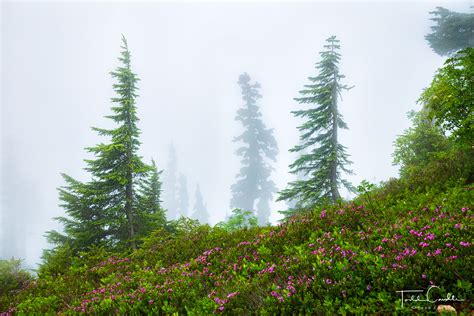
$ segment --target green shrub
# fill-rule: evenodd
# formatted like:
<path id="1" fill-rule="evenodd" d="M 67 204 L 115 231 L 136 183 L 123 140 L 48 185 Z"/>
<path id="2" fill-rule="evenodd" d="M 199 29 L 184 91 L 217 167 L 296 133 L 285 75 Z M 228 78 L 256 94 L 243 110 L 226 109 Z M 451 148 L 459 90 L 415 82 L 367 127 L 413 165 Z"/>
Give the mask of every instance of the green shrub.
<path id="1" fill-rule="evenodd" d="M 464 302 L 451 302 L 459 311 L 472 309 L 472 266 L 473 262 L 471 220 L 473 213 L 468 204 L 473 200 L 472 190 L 457 187 L 446 191 L 428 190 L 422 195 L 412 195 L 412 199 L 395 203 L 374 199 L 372 208 L 356 204 L 315 209 L 276 226 L 248 228 L 229 232 L 219 227 L 199 226 L 173 232 L 163 229 L 156 231 L 142 242 L 142 248 L 131 253 L 110 254 L 106 249 L 99 248 L 71 257 L 68 269 L 58 273 L 43 273 L 33 282 L 12 298 L 14 311 L 20 313 L 54 313 L 73 314 L 83 312 L 101 314 L 189 314 L 196 315 L 217 313 L 230 314 L 385 314 L 410 312 L 412 306 L 407 303 L 402 309 L 400 296 L 396 291 L 407 289 L 426 289 L 433 284 L 437 286 L 437 296 L 453 293 Z M 6 310 L 10 307 L 4 304 L 1 309 Z M 422 308 L 434 308 L 428 304 Z"/>
<path id="2" fill-rule="evenodd" d="M 13 258 L 9 260 L 0 260 L 0 306 L 7 306 L 7 304 L 11 298 L 13 296 L 22 289 L 26 287 L 30 283 L 32 279 L 32 275 L 28 272 L 22 269 L 21 268 L 21 260 Z"/>

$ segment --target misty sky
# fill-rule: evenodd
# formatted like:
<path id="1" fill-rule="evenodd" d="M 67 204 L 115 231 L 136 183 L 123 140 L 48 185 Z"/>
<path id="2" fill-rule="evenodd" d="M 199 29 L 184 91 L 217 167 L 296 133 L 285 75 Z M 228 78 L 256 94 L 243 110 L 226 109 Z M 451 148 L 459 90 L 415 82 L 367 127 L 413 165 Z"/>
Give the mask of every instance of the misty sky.
<path id="1" fill-rule="evenodd" d="M 104 116 L 110 114 L 113 81 L 108 73 L 117 67 L 122 33 L 127 37 L 132 55 L 132 68 L 140 79 L 137 103 L 142 145 L 140 153 L 148 163 L 153 156 L 159 169 L 166 168 L 169 143 L 175 144 L 178 157 L 178 170 L 188 177 L 190 197 L 194 198 L 195 185 L 199 183 L 214 224 L 229 214 L 230 187 L 240 167 L 232 138 L 241 133 L 241 126 L 234 119 L 237 110 L 242 104 L 237 80 L 240 73 L 246 72 L 262 85 L 260 107 L 267 127 L 273 128 L 280 149 L 273 178 L 280 190 L 292 179 L 287 167 L 295 157 L 287 151 L 298 142 L 297 123 L 289 111 L 303 108 L 292 99 L 316 72 L 314 67 L 326 38 L 335 34 L 341 42 L 341 72 L 347 76 L 344 83 L 356 86 L 344 94 L 339 108 L 350 130 L 340 132 L 340 140 L 348 149 L 355 175 L 348 177 L 356 186 L 363 179 L 378 182 L 397 175 L 397 168 L 392 165 L 393 140 L 409 126 L 406 111 L 420 108 L 416 101 L 424 87 L 428 86 L 436 69 L 442 65 L 443 59 L 431 51 L 424 38 L 431 24 L 429 12 L 438 6 L 468 13 L 470 2 L 443 2 L 346 3 L 184 3 L 55 3 L 1 2 L 1 184 L 2 210 L 0 244 L 16 245 L 16 251 L 0 249 L 0 257 L 20 256 L 31 264 L 37 262 L 46 242 L 43 235 L 46 230 L 61 228 L 51 218 L 65 214 L 59 206 L 57 187 L 64 184 L 59 173 L 63 172 L 81 180 L 89 180 L 83 159 L 91 157 L 83 149 L 108 139 L 99 137 L 90 127 L 113 127 Z M 280 219 L 277 211 L 285 208 L 285 203 L 273 203 L 272 221 Z"/>

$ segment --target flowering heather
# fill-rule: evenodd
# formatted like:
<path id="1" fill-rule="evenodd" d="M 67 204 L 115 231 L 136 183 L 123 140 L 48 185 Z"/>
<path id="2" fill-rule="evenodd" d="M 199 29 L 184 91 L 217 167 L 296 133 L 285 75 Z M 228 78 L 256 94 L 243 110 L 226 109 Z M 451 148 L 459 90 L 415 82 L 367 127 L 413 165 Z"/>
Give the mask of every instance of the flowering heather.
<path id="1" fill-rule="evenodd" d="M 473 261 L 470 209 L 429 208 L 411 209 L 413 215 L 404 218 L 399 210 L 378 212 L 356 204 L 306 214 L 276 226 L 250 229 L 229 233 L 203 225 L 184 235 L 151 238 L 145 241 L 143 248 L 125 256 L 93 254 L 76 261 L 61 274 L 38 278 L 3 307 L 4 315 L 17 314 L 58 313 L 66 314 L 83 313 L 106 315 L 139 314 L 249 314 L 258 313 L 279 314 L 292 313 L 315 314 L 384 314 L 399 308 L 397 290 L 426 288 L 432 283 L 466 300 L 456 308 L 469 309 L 472 304 L 469 300 L 472 268 L 468 263 Z"/>

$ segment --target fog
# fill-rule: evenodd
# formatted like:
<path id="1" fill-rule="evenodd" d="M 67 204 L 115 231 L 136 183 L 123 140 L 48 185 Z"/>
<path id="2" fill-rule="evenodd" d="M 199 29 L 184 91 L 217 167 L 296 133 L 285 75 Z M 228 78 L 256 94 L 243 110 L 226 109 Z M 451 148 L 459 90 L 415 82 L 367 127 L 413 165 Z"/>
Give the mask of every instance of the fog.
<path id="1" fill-rule="evenodd" d="M 420 108 L 416 101 L 424 87 L 428 86 L 436 69 L 442 65 L 443 59 L 431 51 L 424 38 L 432 24 L 429 13 L 437 6 L 464 12 L 469 10 L 469 2 L 326 3 L 140 3 L 75 3 L 1 2 L 1 189 L 0 258 L 22 257 L 30 267 L 39 262 L 42 249 L 48 246 L 43 236 L 45 231 L 62 228 L 52 219 L 65 213 L 58 205 L 58 186 L 65 185 L 59 173 L 66 173 L 80 180 L 89 180 L 83 160 L 90 157 L 83 148 L 107 141 L 89 127 L 111 127 L 111 121 L 103 117 L 110 114 L 113 80 L 108 73 L 117 67 L 122 33 L 127 37 L 132 56 L 132 68 L 140 79 L 137 106 L 142 145 L 140 153 L 148 164 L 153 157 L 159 169 L 164 169 L 168 161 L 168 149 L 171 142 L 176 149 L 178 171 L 187 177 L 192 209 L 195 188 L 198 182 L 213 225 L 229 214 L 230 188 L 240 167 L 240 158 L 233 154 L 238 145 L 231 141 L 243 128 L 233 119 L 242 102 L 237 82 L 239 74 L 246 72 L 261 85 L 259 105 L 266 126 L 273 129 L 280 150 L 272 177 L 280 190 L 292 179 L 288 166 L 296 157 L 287 151 L 298 142 L 297 121 L 289 112 L 301 108 L 293 99 L 316 72 L 314 68 L 327 36 L 336 35 L 341 42 L 341 71 L 346 77 L 343 83 L 356 86 L 343 95 L 339 107 L 349 128 L 340 133 L 340 142 L 347 146 L 355 175 L 347 177 L 355 186 L 365 179 L 375 183 L 397 175 L 397 168 L 392 165 L 393 140 L 409 126 L 406 111 Z M 272 203 L 271 221 L 277 222 L 286 203 Z"/>

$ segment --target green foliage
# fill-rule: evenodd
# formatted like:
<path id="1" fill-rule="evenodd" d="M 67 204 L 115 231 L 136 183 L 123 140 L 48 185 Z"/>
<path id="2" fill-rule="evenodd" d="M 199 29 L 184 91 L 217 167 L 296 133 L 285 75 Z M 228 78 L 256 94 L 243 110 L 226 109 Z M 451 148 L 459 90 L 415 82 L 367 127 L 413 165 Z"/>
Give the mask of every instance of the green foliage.
<path id="1" fill-rule="evenodd" d="M 373 192 L 377 189 L 377 185 L 374 184 L 367 181 L 368 180 L 363 180 L 356 188 L 356 190 L 358 194 L 358 198 L 361 203 L 372 209 L 376 208 L 375 202 L 376 203 Z"/>
<path id="2" fill-rule="evenodd" d="M 245 228 L 255 228 L 258 224 L 258 220 L 252 211 L 239 209 L 237 208 L 232 211 L 232 215 L 224 222 L 220 222 L 217 226 L 222 228 L 225 230 L 230 232 L 239 230 Z"/>
<path id="3" fill-rule="evenodd" d="M 434 119 L 434 123 L 444 131 L 452 133 L 451 137 L 455 139 L 459 144 L 464 144 L 470 147 L 474 138 L 474 115 L 473 111 L 474 89 L 474 48 L 471 47 L 458 52 L 451 58 L 446 61 L 443 67 L 438 70 L 430 86 L 423 93 L 420 100 L 428 111 L 428 116 Z"/>
<path id="4" fill-rule="evenodd" d="M 364 179 L 356 189 L 360 196 L 368 193 L 376 188 L 376 185 L 371 183 Z"/>
<path id="5" fill-rule="evenodd" d="M 459 187 L 442 193 L 436 191 L 417 196 L 413 194 L 405 200 L 405 206 L 387 207 L 382 199 L 376 202 L 385 209 L 372 209 L 355 204 L 313 210 L 277 226 L 257 227 L 229 232 L 221 228 L 197 225 L 184 225 L 174 231 L 160 228 L 145 239 L 141 248 L 130 253 L 113 254 L 101 247 L 73 256 L 69 268 L 60 274 L 42 274 L 26 288 L 16 293 L 8 302 L 1 300 L 0 310 L 21 314 L 53 313 L 68 314 L 84 313 L 101 314 L 210 314 L 214 313 L 235 314 L 374 314 L 409 313 L 416 304 L 405 302 L 405 307 L 401 309 L 399 290 L 418 289 L 427 290 L 432 283 L 439 287 L 436 297 L 445 297 L 448 292 L 465 301 L 448 303 L 466 313 L 472 309 L 472 267 L 468 263 L 473 261 L 471 220 L 472 212 L 468 205 L 473 199 L 473 192 Z M 363 182 L 361 189 L 365 194 L 380 189 Z M 414 198 L 417 203 L 426 203 L 424 207 L 415 207 Z M 434 313 L 435 304 L 426 304 Z"/>
<path id="6" fill-rule="evenodd" d="M 365 203 L 372 208 L 387 209 L 409 209 L 420 208 L 424 206 L 451 205 L 445 201 L 455 201 L 469 205 L 472 198 L 472 188 L 474 164 L 474 156 L 471 148 L 457 144 L 452 138 L 445 137 L 435 125 L 426 117 L 426 113 L 423 111 L 412 115 L 414 126 L 410 128 L 402 135 L 398 137 L 395 143 L 394 162 L 400 165 L 400 179 L 393 178 L 362 194 L 356 199 L 356 203 Z"/>
<path id="7" fill-rule="evenodd" d="M 199 221 L 183 216 L 182 216 L 176 220 L 170 221 L 167 225 L 167 229 L 170 231 L 177 233 L 185 233 L 193 231 L 195 228 L 200 226 L 200 225 Z"/>
<path id="8" fill-rule="evenodd" d="M 404 134 L 398 137 L 395 142 L 395 150 L 393 155 L 395 164 L 400 166 L 400 174 L 402 177 L 417 173 L 441 157 L 442 154 L 447 152 L 450 147 L 450 143 L 440 130 L 427 116 L 426 111 L 416 113 L 412 111 L 408 114 L 414 125 L 404 132 Z"/>
<path id="9" fill-rule="evenodd" d="M 41 264 L 38 270 L 38 276 L 55 276 L 61 274 L 65 274 L 71 266 L 72 262 L 72 258 L 78 254 L 78 251 L 73 249 L 68 243 L 63 243 L 59 245 L 52 249 L 47 249 L 43 250 L 42 258 L 43 264 Z"/>
<path id="10" fill-rule="evenodd" d="M 112 77 L 118 81 L 112 86 L 117 96 L 110 100 L 115 104 L 112 108 L 112 115 L 106 116 L 118 125 L 115 129 L 107 129 L 93 128 L 99 135 L 108 137 L 112 140 L 107 144 L 102 143 L 86 149 L 96 158 L 84 160 L 87 165 L 86 170 L 90 173 L 92 178 L 90 182 L 82 183 L 67 175 L 63 175 L 66 185 L 59 189 L 61 205 L 66 211 L 68 217 L 60 217 L 56 219 L 64 225 L 64 234 L 54 231 L 48 233 L 49 241 L 57 245 L 62 245 L 66 244 L 75 250 L 83 250 L 93 246 L 103 246 L 124 248 L 136 246 L 136 239 L 142 232 L 146 233 L 157 226 L 157 222 L 163 222 L 163 214 L 159 205 L 159 196 L 160 186 L 156 169 L 143 163 L 137 153 L 140 145 L 139 139 L 140 131 L 137 125 L 138 120 L 135 103 L 138 77 L 131 71 L 130 60 L 130 53 L 124 36 L 121 55 L 119 59 L 121 66 L 111 73 Z"/>
<path id="11" fill-rule="evenodd" d="M 444 205 L 449 208 L 459 205 L 471 205 L 474 194 L 472 185 L 462 185 L 453 181 L 437 185 L 429 186 L 424 179 L 415 177 L 408 179 L 397 179 L 393 178 L 383 182 L 372 190 L 358 196 L 353 203 L 365 203 L 369 209 L 393 210 L 394 211 L 402 209 L 419 209 L 425 207 L 434 208 L 440 205 Z M 417 180 L 419 184 L 414 184 Z"/>
<path id="12" fill-rule="evenodd" d="M 137 237 L 143 237 L 149 235 L 149 233 L 157 229 L 166 225 L 166 221 L 165 210 L 162 208 L 161 203 L 162 184 L 160 178 L 162 171 L 158 172 L 154 159 L 152 161 L 152 169 L 147 178 L 140 182 L 138 193 L 138 202 L 136 223 L 135 230 L 137 233 Z"/>
<path id="13" fill-rule="evenodd" d="M 439 69 L 431 85 L 422 94 L 420 101 L 424 106 L 423 110 L 417 113 L 411 111 L 410 115 L 413 125 L 395 140 L 394 164 L 400 165 L 400 179 L 393 179 L 382 185 L 377 191 L 378 197 L 386 202 L 391 201 L 396 204 L 398 200 L 405 201 L 411 195 L 417 196 L 430 195 L 435 191 L 441 194 L 454 188 L 462 187 L 469 188 L 474 180 L 474 150 L 472 146 L 474 119 L 472 103 L 474 99 L 472 81 L 474 74 L 473 62 L 474 58 L 472 47 L 457 53 L 454 57 L 447 60 L 444 67 Z"/>
<path id="14" fill-rule="evenodd" d="M 474 121 L 472 103 L 474 99 L 472 81 L 473 73 L 473 49 L 467 49 L 457 53 L 455 57 L 447 60 L 444 67 L 438 71 L 430 87 L 423 92 L 420 101 L 424 106 L 423 110 L 417 113 L 411 111 L 410 115 L 413 125 L 395 140 L 394 163 L 400 166 L 400 179 L 391 180 L 380 188 L 379 193 L 383 196 L 389 196 L 403 200 L 414 192 L 425 194 L 429 190 L 436 190 L 443 192 L 453 187 L 472 184 L 474 180 L 474 149 L 472 145 Z M 450 136 L 445 136 L 446 132 Z"/>
<path id="15" fill-rule="evenodd" d="M 257 100 L 262 97 L 259 93 L 260 83 L 250 84 L 251 78 L 247 73 L 243 73 L 239 77 L 238 83 L 241 89 L 244 106 L 238 110 L 237 114 L 235 119 L 241 122 L 244 128 L 244 132 L 233 140 L 235 142 L 240 142 L 244 144 L 236 150 L 236 154 L 242 157 L 241 162 L 242 166 L 239 173 L 236 177 L 237 181 L 231 186 L 232 196 L 230 203 L 231 208 L 240 208 L 248 210 L 256 211 L 259 224 L 264 225 L 268 223 L 270 214 L 270 208 L 269 204 L 276 189 L 274 182 L 270 179 L 272 168 L 269 161 L 275 161 L 278 151 L 278 147 L 272 129 L 267 129 L 262 119 L 262 115 L 257 104 Z"/>
<path id="16" fill-rule="evenodd" d="M 319 71 L 318 77 L 309 77 L 311 84 L 305 85 L 305 89 L 300 91 L 301 97 L 294 99 L 301 104 L 311 104 L 313 108 L 291 112 L 296 116 L 307 120 L 298 128 L 301 133 L 300 138 L 301 144 L 294 147 L 289 151 L 294 152 L 308 151 L 299 156 L 294 163 L 290 165 L 291 173 L 300 174 L 308 178 L 290 182 L 287 189 L 282 190 L 279 194 L 278 200 L 294 200 L 298 207 L 306 207 L 326 203 L 331 200 L 334 204 L 340 199 L 339 188 L 341 184 L 352 191 L 353 187 L 349 182 L 341 178 L 340 172 L 351 173 L 347 168 L 350 162 L 345 151 L 345 147 L 338 142 L 337 132 L 339 128 L 348 128 L 337 108 L 337 101 L 342 91 L 351 88 L 339 82 L 346 76 L 339 73 L 338 65 L 341 55 L 337 52 L 340 48 L 339 41 L 333 36 L 326 40 L 325 50 L 320 53 L 322 60 L 315 66 Z"/>
<path id="17" fill-rule="evenodd" d="M 431 27 L 432 33 L 425 36 L 431 48 L 440 56 L 453 54 L 462 49 L 470 47 L 474 47 L 473 27 L 474 25 L 474 14 L 470 13 L 459 13 L 451 11 L 442 7 L 437 7 L 435 11 L 429 13 L 434 16 L 431 20 L 435 21 L 437 24 Z"/>
<path id="18" fill-rule="evenodd" d="M 9 260 L 0 260 L 0 306 L 8 304 L 12 297 L 30 283 L 32 279 L 32 275 L 28 272 L 21 269 L 21 260 L 13 258 Z"/>

